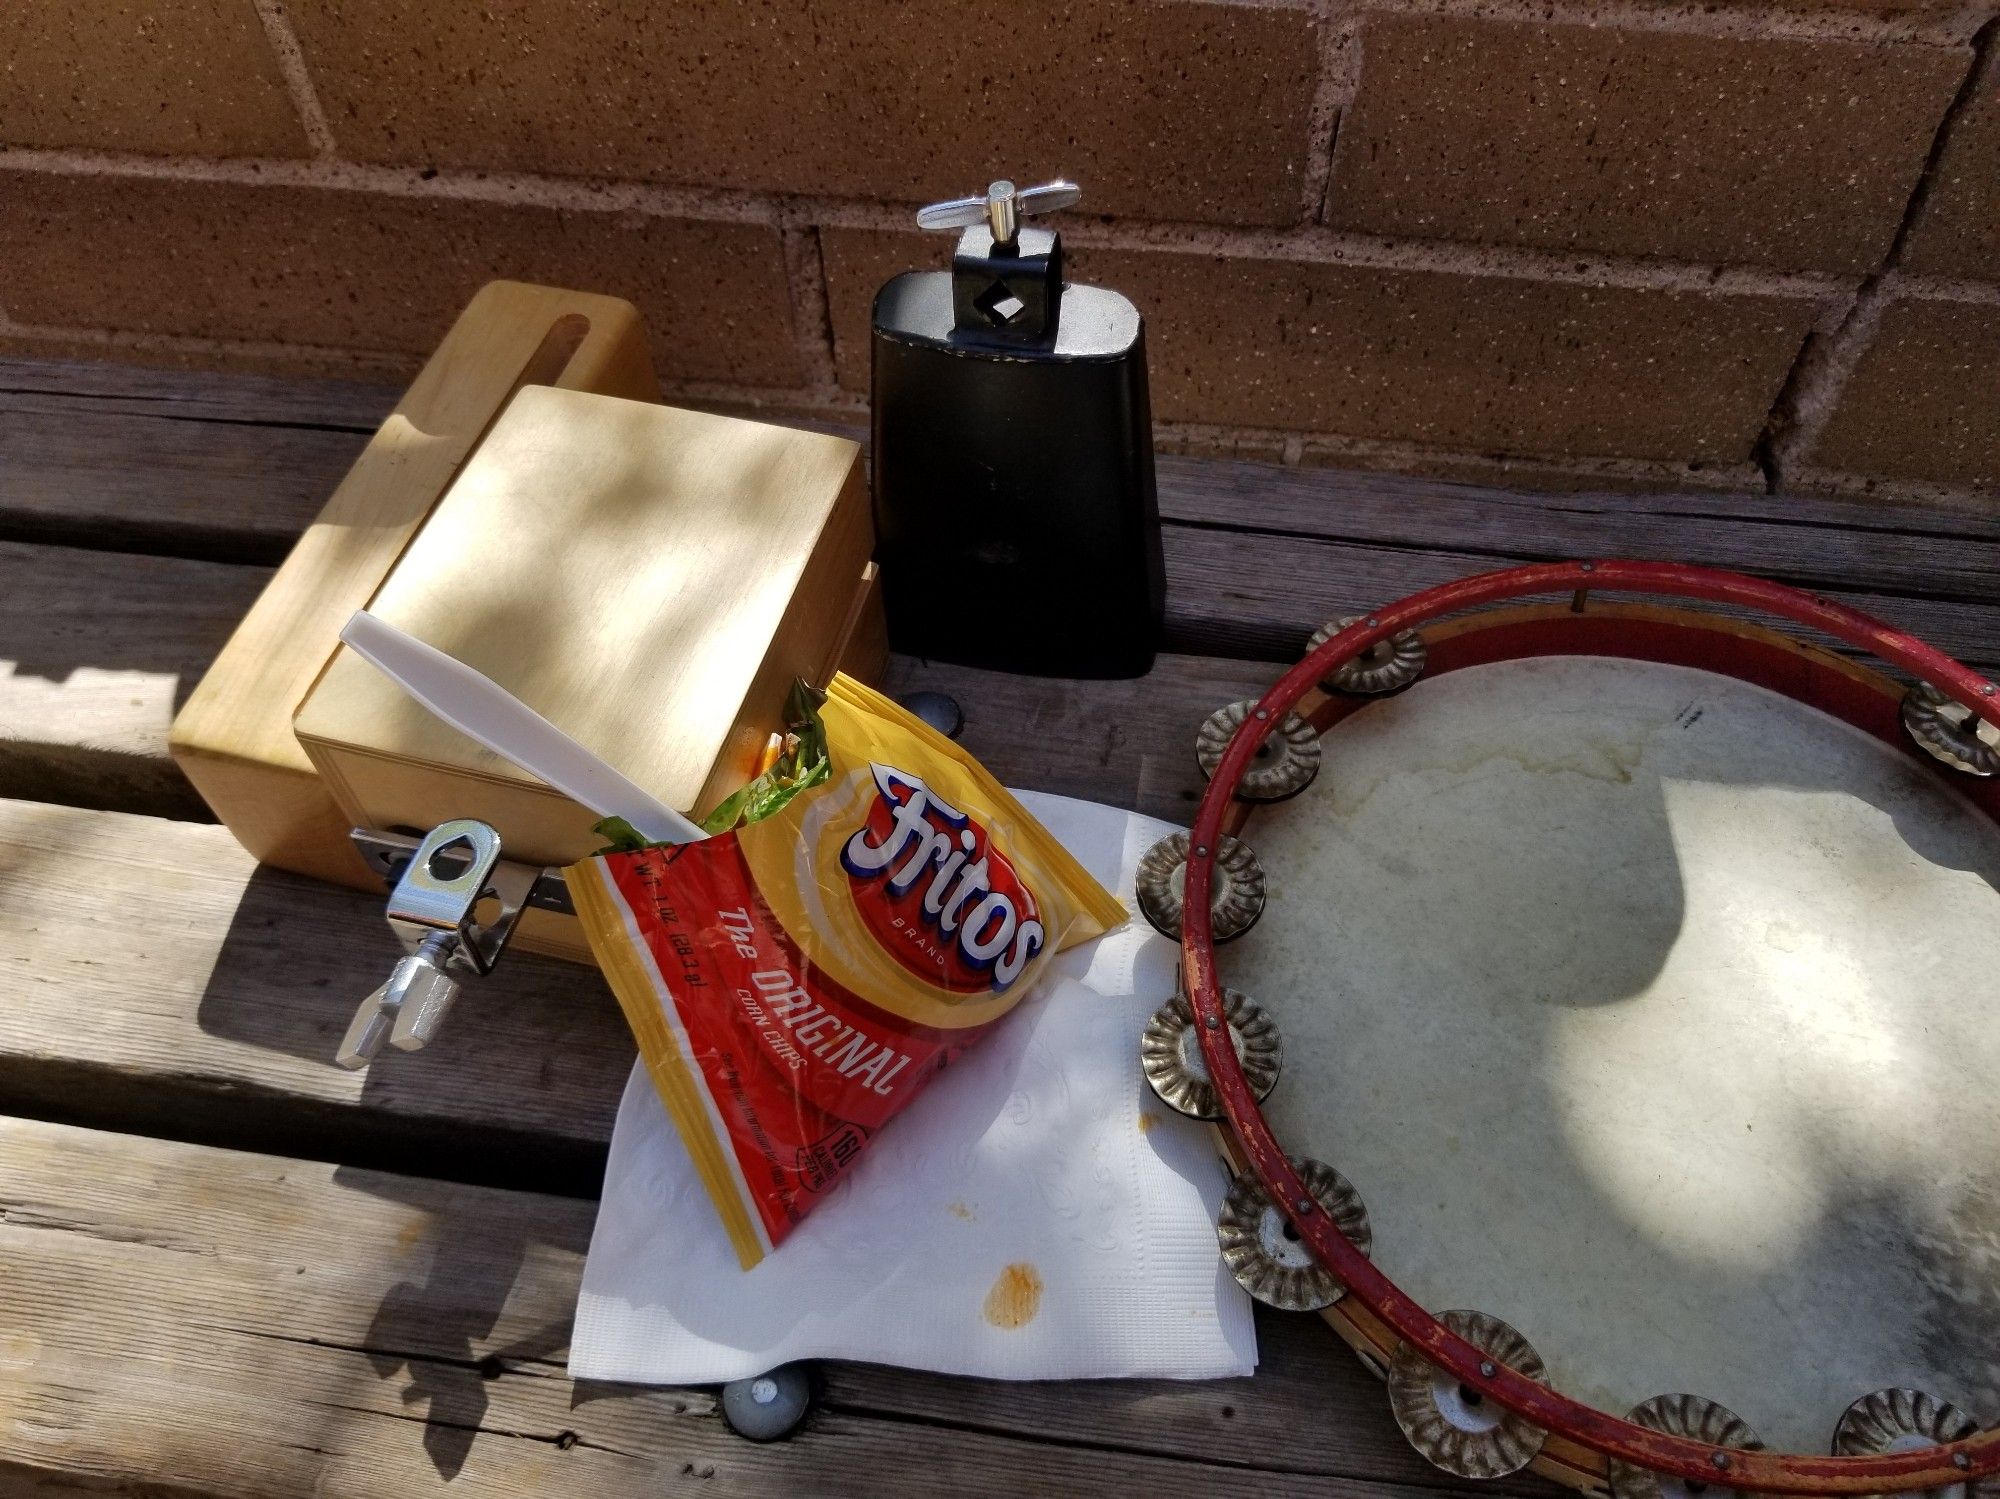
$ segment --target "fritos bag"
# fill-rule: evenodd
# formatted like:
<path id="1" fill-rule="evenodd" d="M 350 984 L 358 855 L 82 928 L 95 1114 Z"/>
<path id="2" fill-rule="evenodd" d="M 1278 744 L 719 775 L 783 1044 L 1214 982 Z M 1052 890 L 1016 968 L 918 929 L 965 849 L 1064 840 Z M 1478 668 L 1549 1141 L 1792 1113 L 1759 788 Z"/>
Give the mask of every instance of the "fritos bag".
<path id="1" fill-rule="evenodd" d="M 1127 913 L 970 755 L 878 693 L 839 675 L 821 706 L 827 773 L 762 818 L 696 843 L 605 853 L 572 867 L 568 882 L 591 944 L 639 1042 L 642 1057 L 747 1270 L 784 1239 L 843 1174 L 875 1134 L 1024 996 L 1053 952 L 1121 925 Z M 741 793 L 716 814 L 737 817 Z"/>

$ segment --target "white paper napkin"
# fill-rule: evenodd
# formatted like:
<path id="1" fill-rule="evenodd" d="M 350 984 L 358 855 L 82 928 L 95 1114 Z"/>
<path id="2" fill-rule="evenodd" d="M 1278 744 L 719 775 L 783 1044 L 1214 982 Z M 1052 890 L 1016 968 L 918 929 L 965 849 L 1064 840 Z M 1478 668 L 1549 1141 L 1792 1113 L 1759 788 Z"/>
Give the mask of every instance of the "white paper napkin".
<path id="1" fill-rule="evenodd" d="M 1141 1075 L 1137 1044 L 1146 1019 L 1172 990 L 1175 948 L 1137 920 L 1119 933 L 1059 956 L 1042 987 L 887 1127 L 837 1191 L 754 1270 L 743 1271 L 644 1070 L 635 1067 L 617 1117 L 602 1200 L 581 1289 L 569 1366 L 573 1378 L 700 1384 L 749 1377 L 796 1358 L 841 1358 L 996 1378 L 1162 1377 L 1191 1379 L 1250 1374 L 1257 1363 L 1250 1301 L 1219 1263 L 1214 1227 L 1226 1177 L 1205 1130 L 1159 1105 Z M 1111 890 L 1129 893 L 1138 857 L 1171 827 L 1155 820 L 1073 799 L 1019 792 L 1029 809 Z"/>

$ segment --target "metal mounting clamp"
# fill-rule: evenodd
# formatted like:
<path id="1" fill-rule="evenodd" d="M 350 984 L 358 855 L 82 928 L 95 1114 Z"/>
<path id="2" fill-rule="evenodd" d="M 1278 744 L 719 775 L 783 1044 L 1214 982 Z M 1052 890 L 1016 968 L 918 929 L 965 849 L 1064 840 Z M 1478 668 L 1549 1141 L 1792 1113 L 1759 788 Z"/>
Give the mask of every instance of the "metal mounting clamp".
<path id="1" fill-rule="evenodd" d="M 417 849 L 424 840 L 416 836 L 355 827 L 350 834 L 351 840 L 367 862 L 383 877 L 386 887 L 393 888 L 400 879 Z M 562 869 L 550 867 L 540 870 L 523 903 L 525 907 L 574 916 L 575 909 L 568 892 Z"/>
<path id="2" fill-rule="evenodd" d="M 389 979 L 361 1002 L 335 1057 L 340 1066 L 356 1070 L 377 1057 L 385 1041 L 399 1050 L 419 1050 L 433 1039 L 458 995 L 460 976 L 489 974 L 503 952 L 523 909 L 559 873 L 503 860 L 500 836 L 491 826 L 468 818 L 440 824 L 421 840 L 354 830 L 354 839 L 365 855 L 393 881 L 385 916 L 407 954 L 396 965 Z"/>

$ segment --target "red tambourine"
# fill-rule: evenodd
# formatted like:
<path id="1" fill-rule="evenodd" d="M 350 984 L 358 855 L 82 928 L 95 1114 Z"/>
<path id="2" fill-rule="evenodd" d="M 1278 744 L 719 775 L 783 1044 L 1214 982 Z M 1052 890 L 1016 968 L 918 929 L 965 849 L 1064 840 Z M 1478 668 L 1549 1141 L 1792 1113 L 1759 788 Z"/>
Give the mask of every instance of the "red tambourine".
<path id="1" fill-rule="evenodd" d="M 2000 1470 L 2000 1196 L 2000 984 L 1979 940 L 2000 930 L 2000 705 L 1994 684 L 1919 641 L 1841 605 L 1742 575 L 1659 563 L 1602 561 L 1529 566 L 1467 578 L 1327 628 L 1263 698 L 1218 710 L 1196 745 L 1210 780 L 1190 833 L 1163 841 L 1140 863 L 1140 908 L 1182 945 L 1181 993 L 1155 1016 L 1144 1041 L 1146 1074 L 1165 1103 L 1216 1124 L 1237 1176 L 1219 1231 L 1224 1258 L 1251 1294 L 1278 1307 L 1319 1310 L 1388 1385 L 1394 1416 L 1416 1449 L 1447 1473 L 1485 1479 L 1524 1469 L 1623 1499 L 1677 1488 L 1838 1495 L 1967 1486 Z M 1747 611 L 1806 627 L 1908 674 L 1901 683 L 1839 651 L 1744 620 Z"/>

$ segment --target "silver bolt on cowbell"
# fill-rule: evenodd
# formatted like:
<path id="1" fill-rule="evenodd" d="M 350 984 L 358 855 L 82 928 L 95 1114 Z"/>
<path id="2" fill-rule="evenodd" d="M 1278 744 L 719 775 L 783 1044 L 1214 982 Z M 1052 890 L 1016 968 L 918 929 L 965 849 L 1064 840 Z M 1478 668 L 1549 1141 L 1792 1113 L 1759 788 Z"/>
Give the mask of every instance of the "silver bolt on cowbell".
<path id="1" fill-rule="evenodd" d="M 374 1060 L 386 1042 L 397 1050 L 418 1051 L 434 1039 L 458 994 L 462 976 L 486 976 L 498 962 L 524 906 L 538 901 L 539 887 L 558 873 L 502 860 L 500 835 L 489 825 L 469 818 L 440 823 L 402 857 L 385 858 L 371 847 L 384 841 L 381 835 L 356 830 L 356 842 L 395 877 L 386 908 L 387 921 L 406 951 L 386 982 L 361 1002 L 335 1057 L 343 1068 L 357 1069 Z M 476 912 L 488 900 L 495 904 L 490 918 L 482 921 Z"/>
<path id="2" fill-rule="evenodd" d="M 983 224 L 988 227 L 996 248 L 1012 248 L 1018 241 L 1020 219 L 1067 209 L 1082 199 L 1081 189 L 1064 179 L 1021 190 L 1009 180 L 997 180 L 989 184 L 986 194 L 935 203 L 918 210 L 918 227 L 929 230 L 948 230 Z"/>

